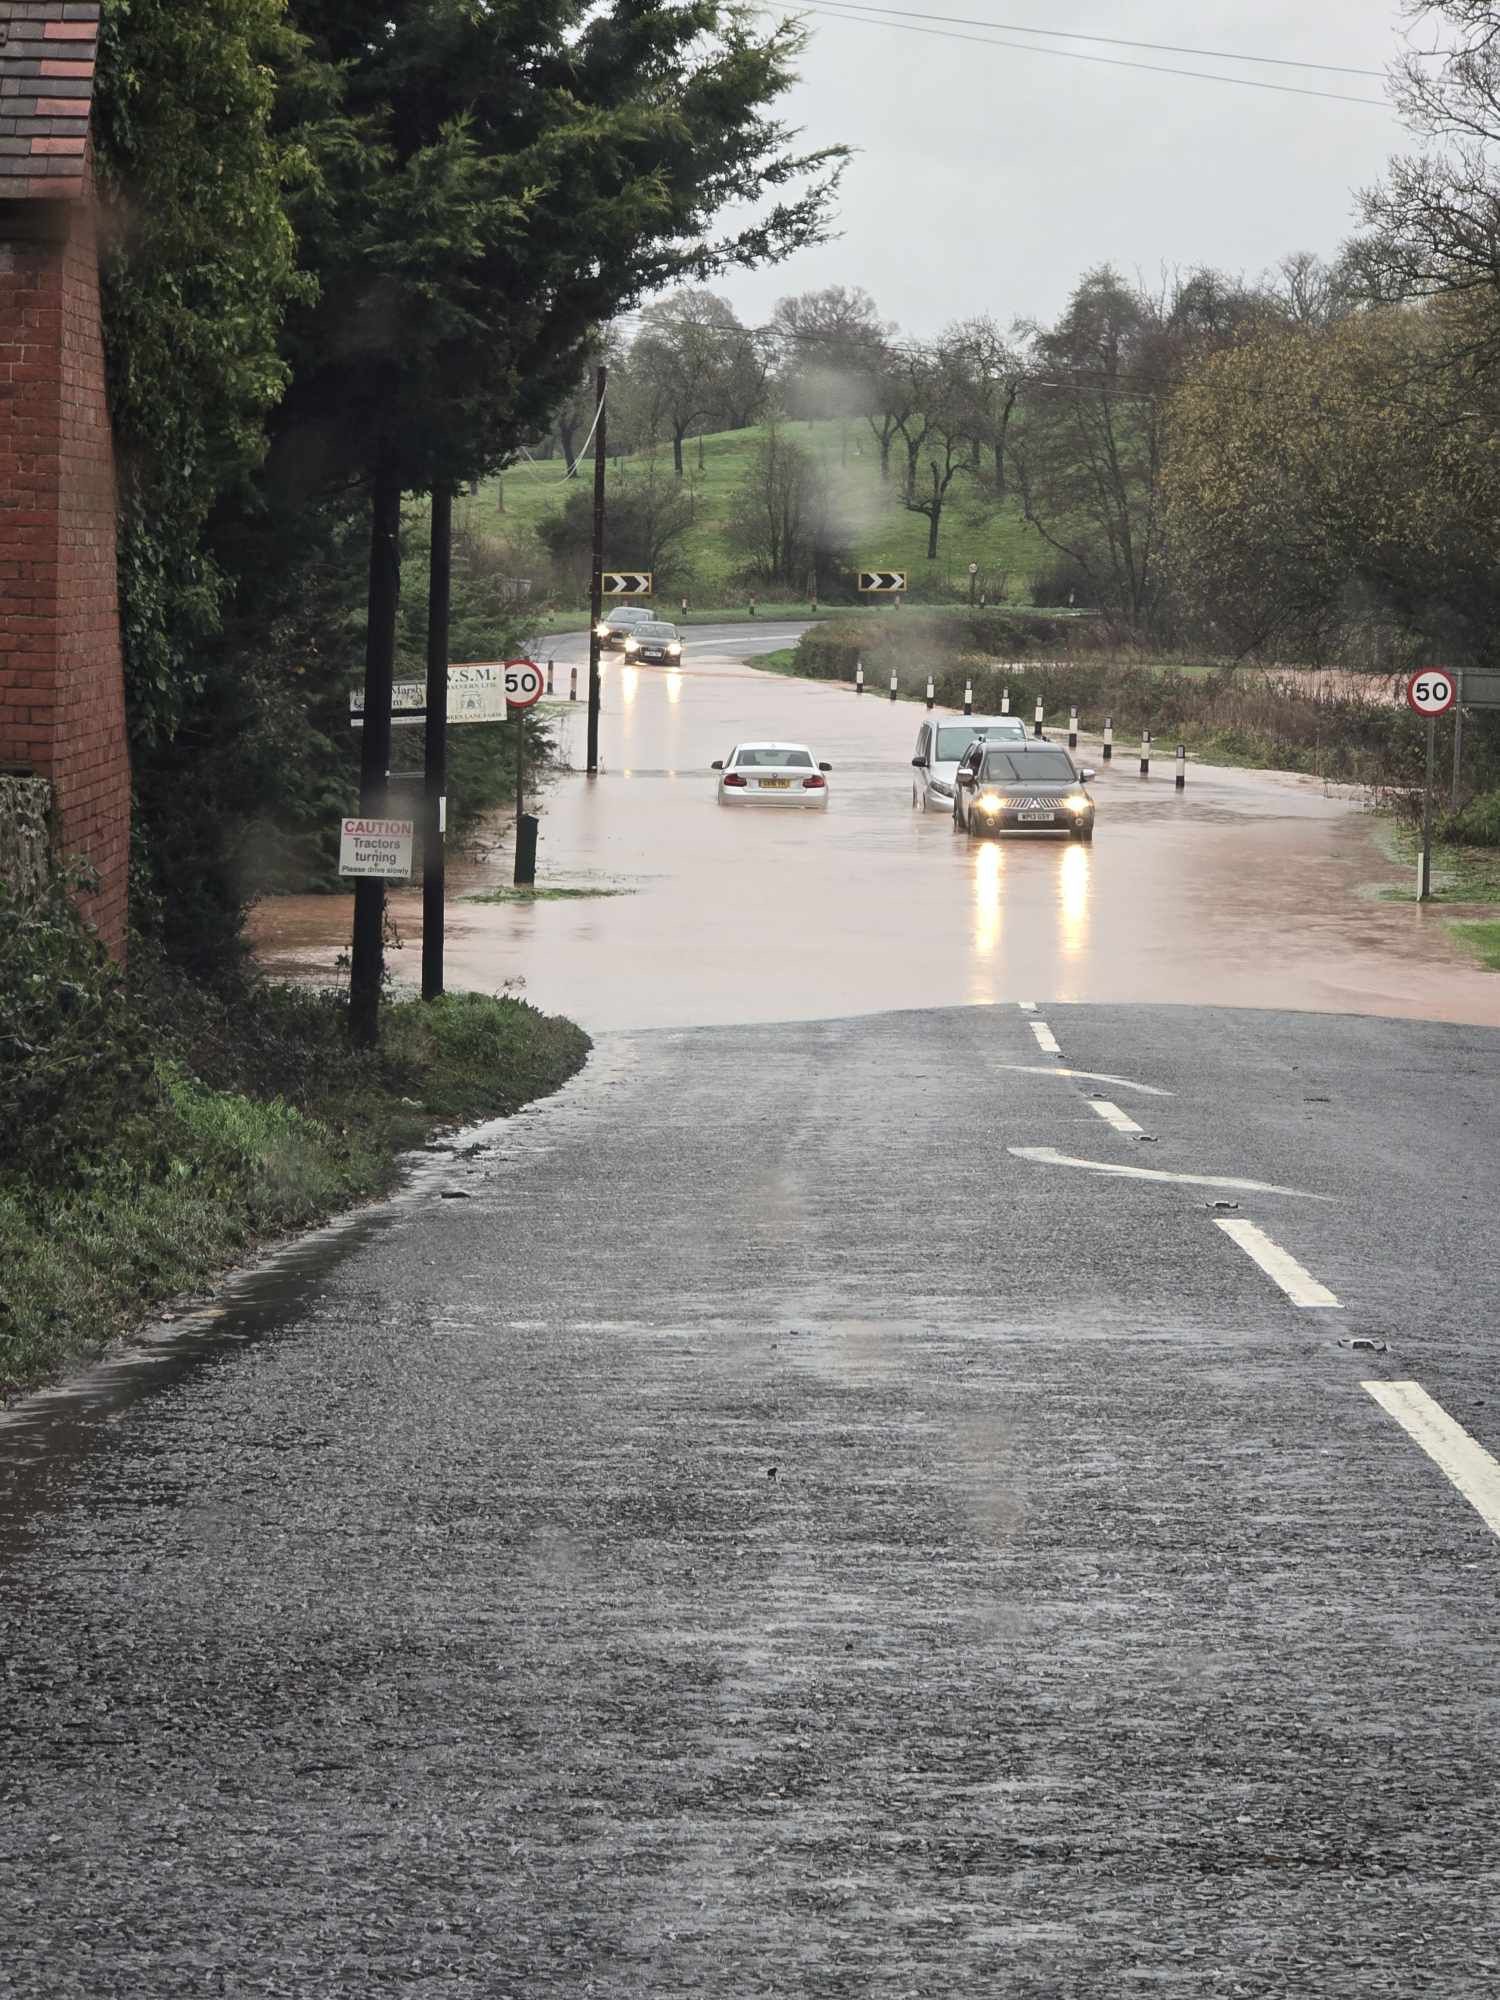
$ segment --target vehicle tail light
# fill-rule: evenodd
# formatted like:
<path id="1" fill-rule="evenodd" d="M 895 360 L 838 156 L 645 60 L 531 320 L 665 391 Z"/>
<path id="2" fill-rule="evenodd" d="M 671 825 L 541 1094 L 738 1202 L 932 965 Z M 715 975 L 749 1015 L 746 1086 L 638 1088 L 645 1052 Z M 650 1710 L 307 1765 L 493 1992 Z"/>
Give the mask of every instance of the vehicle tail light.
<path id="1" fill-rule="evenodd" d="M 826 780 L 821 774 L 815 774 L 805 778 L 802 782 L 804 789 L 814 789 L 825 788 Z"/>
<path id="2" fill-rule="evenodd" d="M 747 786 L 747 778 L 736 772 L 728 772 L 723 775 L 723 783 L 726 787 L 743 788 Z"/>

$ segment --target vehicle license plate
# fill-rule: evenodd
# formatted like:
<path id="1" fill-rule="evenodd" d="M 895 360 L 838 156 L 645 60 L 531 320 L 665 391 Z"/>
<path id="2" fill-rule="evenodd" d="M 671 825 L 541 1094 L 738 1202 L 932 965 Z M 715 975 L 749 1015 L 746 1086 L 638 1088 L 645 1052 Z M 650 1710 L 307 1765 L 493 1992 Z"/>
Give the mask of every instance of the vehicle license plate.
<path id="1" fill-rule="evenodd" d="M 761 778 L 758 782 L 761 789 L 785 789 L 790 787 L 790 779 L 778 777 Z"/>
<path id="2" fill-rule="evenodd" d="M 1027 810 L 1019 812 L 1017 816 L 1018 820 L 1023 823 L 1053 823 L 1056 817 L 1054 813 L 1050 811 Z"/>

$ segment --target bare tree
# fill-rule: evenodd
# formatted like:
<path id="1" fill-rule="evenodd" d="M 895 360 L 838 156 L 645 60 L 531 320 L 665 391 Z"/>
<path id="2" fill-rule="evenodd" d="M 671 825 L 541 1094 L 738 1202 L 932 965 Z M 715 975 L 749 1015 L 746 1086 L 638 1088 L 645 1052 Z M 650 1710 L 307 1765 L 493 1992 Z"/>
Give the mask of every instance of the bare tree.
<path id="1" fill-rule="evenodd" d="M 1023 512 L 1044 541 L 1087 576 L 1100 599 L 1137 622 L 1147 620 L 1156 602 L 1162 537 L 1160 489 L 1165 440 L 1165 407 L 1170 381 L 1165 373 L 1161 318 L 1153 302 L 1106 267 L 1085 275 L 1053 329 L 1033 328 L 1026 414 L 1015 463 Z"/>
<path id="2" fill-rule="evenodd" d="M 980 474 L 982 453 L 989 455 L 987 482 L 998 499 L 1007 493 L 1007 454 L 1010 432 L 1026 375 L 1026 361 L 1019 349 L 1008 340 L 992 317 L 987 315 L 953 323 L 944 333 L 941 343 L 964 410 L 963 419 L 973 454 L 973 471 Z"/>
<path id="3" fill-rule="evenodd" d="M 901 352 L 899 366 L 906 393 L 894 423 L 904 442 L 906 459 L 901 488 L 902 505 L 929 521 L 927 559 L 936 560 L 943 512 L 954 477 L 969 463 L 974 434 L 972 388 L 962 347 L 941 341 L 931 345 L 910 345 Z"/>
<path id="4" fill-rule="evenodd" d="M 786 438 L 781 429 L 773 423 L 737 494 L 729 525 L 729 538 L 751 572 L 770 582 L 781 582 L 795 588 L 808 579 L 815 593 L 820 573 L 843 556 L 845 536 L 822 467 L 814 456 Z"/>
<path id="5" fill-rule="evenodd" d="M 642 396 L 672 442 L 675 474 L 684 476 L 683 443 L 690 431 L 723 421 L 725 427 L 740 427 L 763 400 L 769 363 L 754 335 L 743 326 L 726 299 L 705 289 L 687 289 L 643 310 L 641 330 L 630 351 L 630 368 Z"/>
<path id="6" fill-rule="evenodd" d="M 886 345 L 896 328 L 882 321 L 874 301 L 864 288 L 836 285 L 780 299 L 772 314 L 772 335 L 782 350 L 782 392 L 788 414 L 798 418 L 849 418 L 862 413 L 868 403 L 870 382 L 882 363 Z"/>

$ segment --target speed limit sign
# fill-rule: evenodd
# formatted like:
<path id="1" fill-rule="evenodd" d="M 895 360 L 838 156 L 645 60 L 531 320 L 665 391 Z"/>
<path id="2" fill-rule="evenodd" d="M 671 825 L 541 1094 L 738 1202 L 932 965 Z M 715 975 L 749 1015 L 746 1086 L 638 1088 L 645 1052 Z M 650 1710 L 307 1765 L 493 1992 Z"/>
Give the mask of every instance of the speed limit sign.
<path id="1" fill-rule="evenodd" d="M 1418 714 L 1428 717 L 1436 717 L 1449 711 L 1455 704 L 1457 696 L 1456 676 L 1444 669 L 1427 669 L 1414 674 L 1407 684 L 1407 701 Z"/>
<path id="2" fill-rule="evenodd" d="M 536 703 L 544 692 L 545 680 L 541 669 L 531 659 L 508 659 L 504 664 L 504 692 L 508 707 L 519 709 L 528 708 Z"/>

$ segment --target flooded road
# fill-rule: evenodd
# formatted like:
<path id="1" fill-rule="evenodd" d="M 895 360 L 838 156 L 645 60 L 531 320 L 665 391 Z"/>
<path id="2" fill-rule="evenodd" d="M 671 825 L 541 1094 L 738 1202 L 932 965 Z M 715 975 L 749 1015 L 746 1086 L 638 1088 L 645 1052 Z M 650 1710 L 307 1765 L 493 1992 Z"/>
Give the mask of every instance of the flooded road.
<path id="1" fill-rule="evenodd" d="M 1374 848 L 1360 803 L 1307 777 L 1192 766 L 1186 793 L 1175 794 L 1170 755 L 1143 782 L 1130 744 L 1097 777 L 1098 831 L 1092 849 L 1045 837 L 969 843 L 943 818 L 913 812 L 910 761 L 921 709 L 750 668 L 743 655 L 790 644 L 798 627 L 694 627 L 681 672 L 632 667 L 605 656 L 600 778 L 584 779 L 585 705 L 553 705 L 567 770 L 543 795 L 538 886 L 615 890 L 606 897 L 489 905 L 464 898 L 510 881 L 509 837 L 479 869 L 455 870 L 447 953 L 449 985 L 487 991 L 516 987 L 542 1009 L 568 1012 L 591 1030 L 822 1018 L 884 1009 L 1018 1000 L 1179 1002 L 1283 1007 L 1500 1024 L 1500 983 L 1457 950 L 1438 912 L 1376 901 L 1370 892 L 1394 871 Z M 826 815 L 720 810 L 709 765 L 743 736 L 803 740 L 834 767 Z M 351 898 L 322 896 L 268 901 L 254 916 L 260 957 L 271 971 L 327 977 L 348 940 Z M 420 890 L 393 893 L 392 910 L 407 947 L 390 961 L 398 983 L 415 982 L 419 968 Z M 553 642 L 560 689 L 587 646 L 581 635 Z"/>

